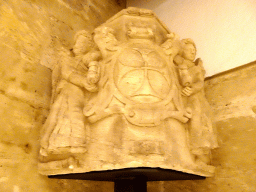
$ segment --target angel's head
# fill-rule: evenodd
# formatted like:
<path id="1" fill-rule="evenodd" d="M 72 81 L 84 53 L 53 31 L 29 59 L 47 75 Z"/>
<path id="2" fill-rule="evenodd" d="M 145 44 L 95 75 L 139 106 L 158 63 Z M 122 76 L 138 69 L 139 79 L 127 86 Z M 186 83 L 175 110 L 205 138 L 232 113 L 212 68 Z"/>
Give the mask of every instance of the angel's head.
<path id="1" fill-rule="evenodd" d="M 83 55 L 85 54 L 93 48 L 93 43 L 92 34 L 89 32 L 85 30 L 80 30 L 82 31 L 77 32 L 74 38 L 75 42 L 73 49 L 73 51 L 76 56 L 79 55 Z"/>
<path id="2" fill-rule="evenodd" d="M 191 61 L 193 61 L 195 59 L 196 55 L 196 46 L 193 40 L 188 38 L 189 39 L 184 39 L 182 40 L 183 46 L 182 57 Z"/>

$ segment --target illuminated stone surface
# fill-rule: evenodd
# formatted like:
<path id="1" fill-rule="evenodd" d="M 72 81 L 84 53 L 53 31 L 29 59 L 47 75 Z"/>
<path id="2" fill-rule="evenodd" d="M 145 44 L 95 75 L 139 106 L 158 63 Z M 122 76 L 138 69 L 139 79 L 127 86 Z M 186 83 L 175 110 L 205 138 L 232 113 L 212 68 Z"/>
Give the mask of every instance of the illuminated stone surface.
<path id="1" fill-rule="evenodd" d="M 0 57 L 1 62 L 0 67 L 1 78 L 0 83 L 1 94 L 0 105 L 0 128 L 0 191 L 13 192 L 33 191 L 52 192 L 58 191 L 95 192 L 113 191 L 113 183 L 103 182 L 62 180 L 50 179 L 39 174 L 37 169 L 39 146 L 39 133 L 48 112 L 51 93 L 51 70 L 44 66 L 51 68 L 57 61 L 58 43 L 70 50 L 73 45 L 73 37 L 76 32 L 82 29 L 92 30 L 118 11 L 120 7 L 114 2 L 107 1 L 103 4 L 93 2 L 97 9 L 87 11 L 75 9 L 68 5 L 71 1 L 32 1 L 14 1 L 8 0 L 1 4 L 1 30 L 0 37 L 2 43 L 0 47 L 1 52 Z M 255 100 L 256 96 L 255 89 L 256 80 L 255 75 L 255 62 L 242 68 L 219 75 L 206 80 L 205 86 L 206 96 L 213 110 L 217 128 L 220 147 L 212 152 L 213 156 L 212 163 L 216 168 L 215 176 L 206 180 L 194 181 L 178 181 L 148 182 L 148 192 L 174 191 L 187 192 L 191 191 L 198 192 L 220 192 L 225 191 L 236 192 L 247 191 L 252 192 L 256 191 L 255 179 L 256 173 L 255 166 L 255 112 Z M 80 7 L 79 1 L 72 1 L 73 6 Z M 38 61 L 44 65 L 40 66 Z"/>
<path id="2" fill-rule="evenodd" d="M 210 165 L 210 159 L 211 149 L 217 148 L 216 134 L 212 123 L 210 108 L 204 96 L 204 71 L 201 59 L 195 61 L 196 49 L 194 42 L 190 39 L 180 40 L 178 36 L 170 31 L 159 20 L 152 11 L 143 9 L 129 8 L 120 12 L 103 24 L 95 29 L 93 35 L 86 31 L 80 31 L 75 36 L 75 44 L 72 51 L 64 50 L 60 53 L 59 63 L 54 68 L 53 75 L 53 92 L 50 113 L 43 127 L 42 132 L 40 155 L 39 172 L 43 174 L 50 175 L 142 167 L 153 167 L 174 170 L 207 177 L 212 176 L 214 172 L 214 167 Z"/>

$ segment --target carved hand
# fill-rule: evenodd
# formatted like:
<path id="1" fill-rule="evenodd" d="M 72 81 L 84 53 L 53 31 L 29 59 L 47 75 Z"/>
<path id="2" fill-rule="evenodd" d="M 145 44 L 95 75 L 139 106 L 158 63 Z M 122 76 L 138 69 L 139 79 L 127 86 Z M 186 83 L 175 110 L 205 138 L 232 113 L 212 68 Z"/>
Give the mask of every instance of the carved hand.
<path id="1" fill-rule="evenodd" d="M 188 107 L 185 109 L 184 116 L 189 119 L 192 118 L 193 114 L 192 113 L 192 109 L 189 107 Z"/>
<path id="2" fill-rule="evenodd" d="M 179 112 L 175 111 L 173 112 L 171 112 L 169 113 L 169 117 L 176 119 L 183 123 L 187 123 L 189 121 L 190 117 L 188 117 L 187 113 L 182 111 L 177 111 Z"/>
<path id="3" fill-rule="evenodd" d="M 184 58 L 179 55 L 177 55 L 173 58 L 175 59 L 173 60 L 175 64 L 179 65 L 178 66 L 183 64 L 184 60 Z"/>
<path id="4" fill-rule="evenodd" d="M 193 92 L 193 88 L 189 87 L 185 87 L 182 91 L 182 95 L 185 96 L 189 97 L 189 95 L 190 97 Z"/>
<path id="5" fill-rule="evenodd" d="M 98 89 L 97 85 L 93 83 L 89 83 L 88 80 L 89 79 L 85 79 L 83 82 L 83 87 L 87 90 L 91 92 L 95 92 L 99 90 Z"/>
<path id="6" fill-rule="evenodd" d="M 87 75 L 87 82 L 90 84 L 94 84 L 98 82 L 99 78 L 99 77 L 98 73 L 93 71 L 89 71 Z"/>

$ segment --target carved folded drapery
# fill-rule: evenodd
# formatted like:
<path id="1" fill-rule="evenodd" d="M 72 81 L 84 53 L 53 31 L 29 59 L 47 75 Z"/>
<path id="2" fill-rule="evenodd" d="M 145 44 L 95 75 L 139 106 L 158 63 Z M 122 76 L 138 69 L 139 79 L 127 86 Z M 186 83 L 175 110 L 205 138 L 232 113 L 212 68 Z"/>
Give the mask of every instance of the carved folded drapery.
<path id="1" fill-rule="evenodd" d="M 144 167 L 156 167 L 184 172 L 204 176 L 211 176 L 214 171 L 214 167 L 210 165 L 210 158 L 211 150 L 217 147 L 216 135 L 210 108 L 204 96 L 204 71 L 201 59 L 195 60 L 196 52 L 195 43 L 190 39 L 180 40 L 176 34 L 168 30 L 152 11 L 138 8 L 129 8 L 123 10 L 90 33 L 84 30 L 77 33 L 73 50 L 63 50 L 53 73 L 54 82 L 52 103 L 49 115 L 42 129 L 39 170 L 42 174 L 49 175 L 129 168 Z"/>

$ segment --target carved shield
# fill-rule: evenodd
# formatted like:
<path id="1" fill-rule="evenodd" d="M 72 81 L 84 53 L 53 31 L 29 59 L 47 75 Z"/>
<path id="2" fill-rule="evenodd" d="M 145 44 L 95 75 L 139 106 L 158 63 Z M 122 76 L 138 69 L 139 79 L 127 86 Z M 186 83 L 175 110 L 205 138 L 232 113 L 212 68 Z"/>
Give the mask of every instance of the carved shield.
<path id="1" fill-rule="evenodd" d="M 116 65 L 115 63 L 113 76 L 115 85 L 121 96 L 121 100 L 126 103 L 128 100 L 132 103 L 141 103 L 145 104 L 162 102 L 167 99 L 168 94 L 170 93 L 171 87 L 171 82 L 170 73 L 169 73 L 166 59 L 163 53 L 160 48 L 156 45 L 135 44 L 134 47 L 129 46 L 125 46 L 117 58 Z M 126 97 L 125 101 L 123 101 L 123 97 Z"/>
<path id="2" fill-rule="evenodd" d="M 119 52 L 116 60 L 113 64 L 113 83 L 116 89 L 114 96 L 123 103 L 125 104 L 124 114 L 126 118 L 130 123 L 141 126 L 155 126 L 160 123 L 163 109 L 165 109 L 172 99 L 173 89 L 172 91 L 173 83 L 169 67 L 169 62 L 161 47 L 153 43 L 149 42 L 148 44 L 144 43 L 128 43 L 122 46 Z"/>

